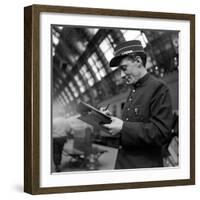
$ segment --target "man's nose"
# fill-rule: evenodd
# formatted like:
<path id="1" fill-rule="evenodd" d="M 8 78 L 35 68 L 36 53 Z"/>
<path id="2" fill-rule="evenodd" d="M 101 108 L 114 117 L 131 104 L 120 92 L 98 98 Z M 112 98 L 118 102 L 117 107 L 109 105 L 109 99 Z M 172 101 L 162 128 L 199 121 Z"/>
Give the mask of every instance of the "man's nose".
<path id="1" fill-rule="evenodd" d="M 123 78 L 126 76 L 126 75 L 124 71 L 122 69 L 120 73 L 122 74 L 120 74 L 122 79 Z"/>

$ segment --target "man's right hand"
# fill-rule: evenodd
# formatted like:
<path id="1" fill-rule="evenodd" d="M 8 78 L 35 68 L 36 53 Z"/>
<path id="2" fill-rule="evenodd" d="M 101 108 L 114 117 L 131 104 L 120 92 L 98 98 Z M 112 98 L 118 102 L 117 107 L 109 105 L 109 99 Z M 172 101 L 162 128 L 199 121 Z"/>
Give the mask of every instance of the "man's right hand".
<path id="1" fill-rule="evenodd" d="M 99 110 L 103 113 L 109 116 L 112 116 L 112 114 L 110 110 L 109 110 L 105 107 L 100 107 Z"/>

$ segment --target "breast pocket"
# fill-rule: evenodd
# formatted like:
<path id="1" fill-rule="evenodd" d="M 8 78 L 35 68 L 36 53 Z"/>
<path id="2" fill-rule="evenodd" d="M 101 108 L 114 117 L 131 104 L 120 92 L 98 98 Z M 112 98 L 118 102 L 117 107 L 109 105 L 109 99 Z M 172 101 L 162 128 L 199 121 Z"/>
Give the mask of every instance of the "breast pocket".
<path id="1" fill-rule="evenodd" d="M 131 118 L 132 118 L 137 121 L 141 121 L 144 120 L 145 116 L 145 110 L 143 105 L 134 105 L 130 107 L 132 108 L 131 109 L 132 111 L 129 116 L 131 120 Z"/>

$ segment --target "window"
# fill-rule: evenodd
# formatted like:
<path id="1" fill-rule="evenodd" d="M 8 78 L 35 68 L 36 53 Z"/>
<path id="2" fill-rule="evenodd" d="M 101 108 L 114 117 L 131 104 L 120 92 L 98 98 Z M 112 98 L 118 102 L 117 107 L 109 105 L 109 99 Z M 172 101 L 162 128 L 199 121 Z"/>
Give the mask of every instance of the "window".
<path id="1" fill-rule="evenodd" d="M 69 82 L 69 86 L 73 93 L 76 98 L 77 96 L 78 98 L 79 94 L 74 85 L 72 82 Z"/>
<path id="2" fill-rule="evenodd" d="M 68 103 L 69 103 L 68 97 L 66 95 L 64 91 L 61 92 L 63 93 L 61 93 L 63 97 L 67 104 Z"/>
<path id="3" fill-rule="evenodd" d="M 96 53 L 93 53 L 89 59 L 88 60 L 89 63 L 96 76 L 97 80 L 101 80 L 103 76 L 104 77 L 106 74 L 106 72 L 101 61 L 99 59 Z"/>
<path id="4" fill-rule="evenodd" d="M 73 97 L 71 93 L 67 87 L 65 87 L 65 90 L 71 102 L 73 99 Z"/>
<path id="5" fill-rule="evenodd" d="M 60 33 L 58 32 L 54 29 L 52 29 L 52 40 L 54 41 L 52 41 L 55 46 L 59 43 Z"/>
<path id="6" fill-rule="evenodd" d="M 63 26 L 55 26 L 61 31 L 63 28 Z"/>
<path id="7" fill-rule="evenodd" d="M 60 79 L 58 79 L 58 81 L 60 84 L 60 85 L 64 82 Z"/>
<path id="8" fill-rule="evenodd" d="M 53 46 L 52 50 L 52 54 L 54 57 L 55 53 L 55 47 L 58 45 L 60 37 L 60 32 L 62 29 L 62 27 L 60 26 L 54 26 L 56 27 L 52 28 L 52 44 L 53 42 L 52 48 Z"/>
<path id="9" fill-rule="evenodd" d="M 94 36 L 98 31 L 100 29 L 94 28 L 88 28 L 89 33 Z"/>
<path id="10" fill-rule="evenodd" d="M 77 41 L 76 44 L 77 47 L 82 54 L 85 50 L 86 50 L 87 42 L 79 41 Z"/>
<path id="11" fill-rule="evenodd" d="M 114 57 L 114 50 L 111 44 L 109 39 L 107 38 L 105 38 L 100 45 L 100 48 L 104 54 L 108 62 Z"/>
<path id="12" fill-rule="evenodd" d="M 70 60 L 71 62 L 75 64 L 77 61 L 79 57 L 78 55 L 72 55 L 68 54 L 67 56 Z"/>
<path id="13" fill-rule="evenodd" d="M 55 56 L 55 47 L 56 46 L 52 45 L 52 56 Z"/>
<path id="14" fill-rule="evenodd" d="M 148 43 L 148 41 L 145 35 L 145 34 L 138 30 L 122 30 L 123 35 L 126 41 L 133 40 L 140 40 L 142 44 L 143 48 L 145 48 L 147 43 Z"/>
<path id="15" fill-rule="evenodd" d="M 54 34 L 52 37 L 53 43 L 55 45 L 57 45 L 59 41 L 58 36 L 57 38 Z"/>
<path id="16" fill-rule="evenodd" d="M 58 97 L 58 99 L 63 106 L 65 103 L 61 95 Z"/>
<path id="17" fill-rule="evenodd" d="M 54 82 L 54 88 L 59 89 L 59 84 Z"/>
<path id="18" fill-rule="evenodd" d="M 94 79 L 91 74 L 86 65 L 83 65 L 80 70 L 80 73 L 85 81 L 88 82 L 89 85 L 92 86 L 94 85 Z"/>
<path id="19" fill-rule="evenodd" d="M 78 87 L 79 86 L 81 93 L 85 92 L 85 87 L 82 81 L 78 75 L 74 75 L 76 76 L 74 77 L 76 82 L 77 82 Z"/>

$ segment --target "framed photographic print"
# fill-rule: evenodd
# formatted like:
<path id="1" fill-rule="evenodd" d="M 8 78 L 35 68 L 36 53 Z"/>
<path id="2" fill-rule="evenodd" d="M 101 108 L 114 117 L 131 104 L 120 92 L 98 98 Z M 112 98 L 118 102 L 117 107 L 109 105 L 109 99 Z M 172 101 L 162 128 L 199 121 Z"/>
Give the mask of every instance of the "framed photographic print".
<path id="1" fill-rule="evenodd" d="M 39 5 L 33 5 L 24 8 L 24 74 L 25 78 L 24 87 L 25 96 L 24 103 L 24 191 L 31 194 L 35 194 L 90 191 L 183 185 L 190 185 L 195 183 L 195 16 L 191 14 L 104 9 Z"/>

